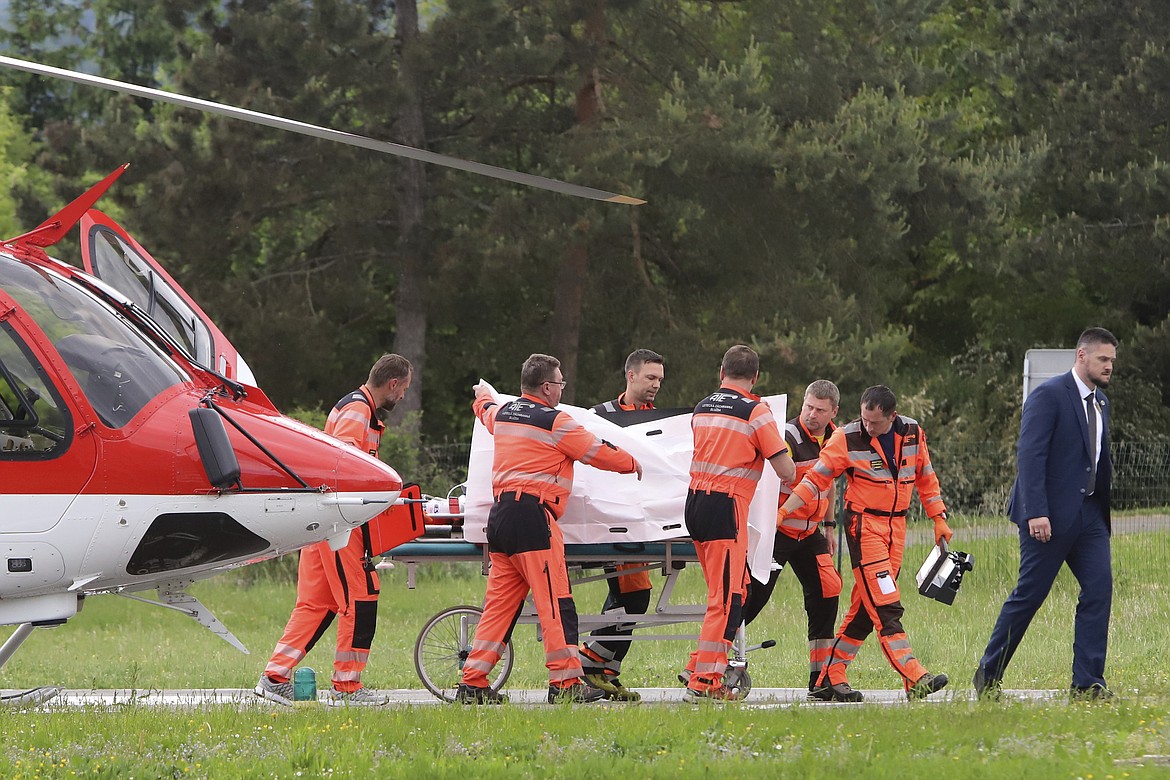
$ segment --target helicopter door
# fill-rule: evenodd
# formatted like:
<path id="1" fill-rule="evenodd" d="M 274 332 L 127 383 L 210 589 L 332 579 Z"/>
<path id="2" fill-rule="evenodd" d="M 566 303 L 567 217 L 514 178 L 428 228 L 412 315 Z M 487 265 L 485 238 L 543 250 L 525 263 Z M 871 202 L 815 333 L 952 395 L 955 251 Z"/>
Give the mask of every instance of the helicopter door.
<path id="1" fill-rule="evenodd" d="M 235 348 L 187 293 L 122 227 L 98 210 L 90 209 L 81 219 L 83 265 L 86 271 L 99 278 L 125 295 L 169 332 L 199 363 L 212 368 L 226 376 L 254 386 L 256 382 L 251 370 Z"/>
<path id="2" fill-rule="evenodd" d="M 92 476 L 97 460 L 95 437 L 89 433 L 66 401 L 70 394 L 55 383 L 60 381 L 41 350 L 42 343 L 28 331 L 19 316 L 0 317 L 0 470 L 4 474 L 3 491 L 0 495 L 0 543 L 4 534 L 44 532 L 54 527 Z"/>

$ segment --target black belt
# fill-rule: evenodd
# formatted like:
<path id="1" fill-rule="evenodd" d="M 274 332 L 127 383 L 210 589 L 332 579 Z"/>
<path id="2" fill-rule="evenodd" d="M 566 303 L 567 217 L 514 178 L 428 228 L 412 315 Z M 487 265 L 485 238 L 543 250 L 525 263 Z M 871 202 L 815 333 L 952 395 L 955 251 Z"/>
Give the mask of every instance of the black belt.
<path id="1" fill-rule="evenodd" d="M 903 510 L 895 512 L 891 512 L 867 507 L 859 509 L 854 507 L 849 507 L 852 511 L 875 516 L 895 518 L 907 516 L 908 512 L 907 510 Z"/>
<path id="2" fill-rule="evenodd" d="M 559 498 L 554 500 L 543 499 L 533 494 L 519 491 L 505 491 L 496 496 L 495 501 L 498 503 L 506 497 L 511 496 L 515 502 L 520 502 L 526 499 L 539 503 L 545 503 L 555 505 L 559 503 Z"/>

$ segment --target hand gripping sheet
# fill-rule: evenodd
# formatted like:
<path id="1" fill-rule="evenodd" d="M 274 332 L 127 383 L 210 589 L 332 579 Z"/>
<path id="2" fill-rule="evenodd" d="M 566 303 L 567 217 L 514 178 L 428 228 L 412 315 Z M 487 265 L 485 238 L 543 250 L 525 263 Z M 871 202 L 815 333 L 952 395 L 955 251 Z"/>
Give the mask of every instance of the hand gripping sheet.
<path id="1" fill-rule="evenodd" d="M 622 428 L 587 409 L 563 404 L 558 407 L 594 434 L 632 453 L 644 469 L 643 479 L 639 482 L 634 474 L 621 475 L 575 463 L 573 488 L 560 521 L 566 544 L 582 544 L 656 541 L 687 536 L 683 516 L 693 444 L 689 413 Z M 491 479 L 494 439 L 477 419 L 474 428 L 468 475 L 464 535 L 469 542 L 486 543 L 486 518 L 493 502 Z M 770 575 L 780 483 L 772 468 L 766 463 L 749 512 L 749 564 L 754 578 L 764 583 Z M 786 419 L 786 395 L 765 397 L 778 424 Z M 516 398 L 493 390 L 494 397 L 502 403 Z"/>

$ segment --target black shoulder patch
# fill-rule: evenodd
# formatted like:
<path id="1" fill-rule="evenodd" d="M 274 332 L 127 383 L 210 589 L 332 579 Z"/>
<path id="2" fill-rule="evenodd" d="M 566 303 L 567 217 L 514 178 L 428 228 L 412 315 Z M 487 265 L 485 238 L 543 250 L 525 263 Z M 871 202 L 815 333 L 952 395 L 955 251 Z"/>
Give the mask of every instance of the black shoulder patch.
<path id="1" fill-rule="evenodd" d="M 694 414 L 722 414 L 732 416 L 746 421 L 750 419 L 755 406 L 759 403 L 733 391 L 726 391 L 722 389 L 701 400 L 695 409 Z"/>
<path id="2" fill-rule="evenodd" d="M 503 405 L 495 417 L 497 424 L 502 422 L 529 425 L 551 431 L 559 411 L 543 404 L 539 404 L 520 397 Z"/>
<path id="3" fill-rule="evenodd" d="M 368 406 L 369 404 L 363 393 L 359 390 L 355 390 L 342 398 L 335 404 L 334 409 L 339 410 L 352 403 L 359 402 Z"/>

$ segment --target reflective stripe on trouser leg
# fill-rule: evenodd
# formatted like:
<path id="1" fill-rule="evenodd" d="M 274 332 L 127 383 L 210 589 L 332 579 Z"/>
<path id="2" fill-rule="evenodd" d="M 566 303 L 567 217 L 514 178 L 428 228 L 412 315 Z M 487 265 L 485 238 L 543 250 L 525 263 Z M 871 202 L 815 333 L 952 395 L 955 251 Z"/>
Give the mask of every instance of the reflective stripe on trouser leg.
<path id="1" fill-rule="evenodd" d="M 324 570 L 335 598 L 339 603 L 337 635 L 332 683 L 335 689 L 342 692 L 352 692 L 361 687 L 361 675 L 367 663 L 377 624 L 378 579 L 376 573 L 367 571 L 365 565 L 365 544 L 363 534 L 354 531 L 345 547 L 334 553 L 330 561 L 322 551 Z"/>
<path id="2" fill-rule="evenodd" d="M 639 615 L 647 612 L 651 598 L 651 589 L 631 589 L 633 579 L 640 585 L 646 573 L 642 571 L 632 575 L 611 576 L 614 572 L 637 565 L 633 564 L 605 570 L 611 575 L 608 581 L 609 591 L 603 607 L 603 613 L 622 608 L 628 615 Z M 622 661 L 630 650 L 631 641 L 592 639 L 582 647 L 582 659 L 587 673 L 598 673 L 606 670 L 613 675 L 620 674 Z M 590 637 L 631 636 L 633 632 L 628 624 L 617 624 L 599 628 L 591 632 Z"/>
<path id="3" fill-rule="evenodd" d="M 583 674 L 577 645 L 567 641 L 567 636 L 577 637 L 577 618 L 572 603 L 564 557 L 563 537 L 557 525 L 551 524 L 551 548 L 520 553 L 509 556 L 502 553 L 490 553 L 491 566 L 483 615 L 463 671 L 463 683 L 476 687 L 487 687 L 489 674 L 502 653 L 503 645 L 526 595 L 531 589 L 545 645 L 546 665 L 551 683 L 561 685 L 576 683 Z"/>
<path id="4" fill-rule="evenodd" d="M 490 565 L 483 612 L 475 632 L 469 655 L 464 664 L 462 682 L 467 685 L 480 688 L 489 686 L 488 676 L 501 656 L 516 615 L 529 591 L 529 586 L 522 573 L 516 566 L 510 556 L 492 551 L 489 555 Z"/>
<path id="5" fill-rule="evenodd" d="M 589 674 L 598 674 L 608 672 L 613 675 L 619 675 L 621 668 L 621 661 L 616 659 L 610 646 L 617 646 L 616 642 L 605 643 L 597 641 L 590 641 L 581 647 L 581 657 L 584 673 Z"/>
<path id="6" fill-rule="evenodd" d="M 361 687 L 361 675 L 365 668 L 369 658 L 371 645 L 376 631 L 377 615 L 377 596 L 358 599 L 354 602 L 352 609 L 338 617 L 337 647 L 334 660 L 333 687 L 342 692 L 351 692 Z"/>
<path id="7" fill-rule="evenodd" d="M 807 618 L 810 666 L 809 675 L 810 690 L 815 686 L 825 665 L 829 658 L 834 641 L 836 616 L 842 583 L 828 550 L 828 543 L 825 537 L 818 532 L 795 543 L 789 539 L 776 543 L 775 548 L 783 557 L 776 557 L 777 561 L 784 560 L 800 582 L 803 594 L 803 603 Z"/>
<path id="8" fill-rule="evenodd" d="M 707 585 L 707 606 L 696 649 L 687 666 L 693 673 L 689 687 L 697 691 L 720 687 L 735 633 L 741 622 L 747 583 L 747 532 L 746 527 L 747 501 L 736 498 L 735 503 L 736 538 L 694 542 Z"/>
<path id="9" fill-rule="evenodd" d="M 333 554 L 325 543 L 302 549 L 298 563 L 297 594 L 296 604 L 270 658 L 264 673 L 279 682 L 288 682 L 293 670 L 309 651 L 331 623 L 337 612 L 336 599 L 324 571 L 325 562 L 322 556 L 327 554 L 328 562 L 332 566 Z"/>
<path id="10" fill-rule="evenodd" d="M 550 546 L 549 550 L 521 553 L 513 558 L 522 560 L 517 564 L 530 573 L 534 603 L 540 623 L 550 684 L 564 686 L 578 682 L 583 674 L 578 645 L 578 620 L 569 582 L 565 558 L 563 535 L 558 524 L 554 521 L 550 525 Z"/>
<path id="11" fill-rule="evenodd" d="M 854 569 L 854 585 L 851 592 L 849 607 L 830 648 L 830 653 L 817 684 L 840 684 L 848 682 L 846 668 L 856 655 L 864 641 L 873 630 L 873 625 L 862 603 L 860 576 L 859 571 Z"/>
<path id="12" fill-rule="evenodd" d="M 896 580 L 901 566 L 905 535 L 905 518 L 871 518 L 862 514 L 860 522 L 861 531 L 858 538 L 849 538 L 851 556 L 858 564 L 855 573 L 856 585 L 853 596 L 859 598 L 869 625 L 861 622 L 860 613 L 854 620 L 860 630 L 870 628 L 877 631 L 882 650 L 887 660 L 903 679 L 904 688 L 908 689 L 928 671 L 914 656 L 907 636 L 900 622 L 904 612 Z M 861 632 L 846 627 L 845 633 L 850 636 L 859 636 Z"/>
<path id="13" fill-rule="evenodd" d="M 830 656 L 834 642 L 833 638 L 809 640 L 810 669 L 809 685 L 810 689 L 814 688 Z"/>

